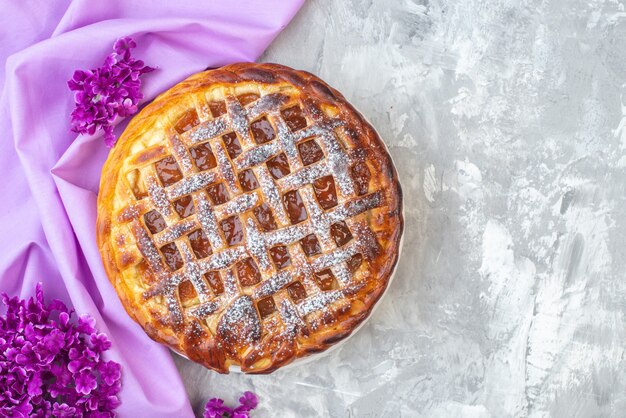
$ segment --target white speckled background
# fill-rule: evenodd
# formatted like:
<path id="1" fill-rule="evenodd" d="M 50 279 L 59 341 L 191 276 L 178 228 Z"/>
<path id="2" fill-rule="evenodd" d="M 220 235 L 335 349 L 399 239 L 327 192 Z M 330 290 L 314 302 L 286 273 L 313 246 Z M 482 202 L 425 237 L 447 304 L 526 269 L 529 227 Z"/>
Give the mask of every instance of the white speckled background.
<path id="1" fill-rule="evenodd" d="M 222 396 L 232 404 L 243 390 L 254 390 L 262 399 L 256 417 L 522 417 L 626 417 L 626 13 L 623 2 L 608 0 L 525 1 L 521 0 L 398 0 L 350 1 L 310 0 L 262 58 L 316 73 L 339 90 L 377 127 L 395 160 L 405 195 L 406 230 L 403 256 L 393 285 L 369 323 L 340 349 L 313 363 L 267 376 L 219 375 L 176 357 L 196 412 L 210 396 Z"/>

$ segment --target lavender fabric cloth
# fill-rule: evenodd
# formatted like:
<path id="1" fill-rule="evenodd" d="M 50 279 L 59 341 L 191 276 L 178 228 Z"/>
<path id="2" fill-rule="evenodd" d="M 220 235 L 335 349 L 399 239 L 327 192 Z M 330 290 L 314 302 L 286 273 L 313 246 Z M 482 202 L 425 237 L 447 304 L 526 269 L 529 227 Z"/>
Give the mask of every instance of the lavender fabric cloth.
<path id="1" fill-rule="evenodd" d="M 0 0 L 0 56 L 6 64 L 0 67 L 0 133 L 0 197 L 0 290 L 23 297 L 33 294 L 36 282 L 42 281 L 46 298 L 60 298 L 81 313 L 91 313 L 96 319 L 99 330 L 108 334 L 114 344 L 110 357 L 123 366 L 120 416 L 184 417 L 193 416 L 182 382 L 167 350 L 149 339 L 138 325 L 127 316 L 105 274 L 95 241 L 96 204 L 101 168 L 109 152 L 99 133 L 92 137 L 78 137 L 70 132 L 69 116 L 73 106 L 73 95 L 66 86 L 75 69 L 99 68 L 117 38 L 130 35 L 139 44 L 132 54 L 158 70 L 143 76 L 144 103 L 189 75 L 208 67 L 217 67 L 231 62 L 255 60 L 298 10 L 304 0 L 287 1 L 273 0 L 208 1 L 192 0 L 184 2 L 138 0 L 76 1 L 54 0 L 24 1 Z M 122 121 L 114 131 L 119 135 L 128 121 Z"/>

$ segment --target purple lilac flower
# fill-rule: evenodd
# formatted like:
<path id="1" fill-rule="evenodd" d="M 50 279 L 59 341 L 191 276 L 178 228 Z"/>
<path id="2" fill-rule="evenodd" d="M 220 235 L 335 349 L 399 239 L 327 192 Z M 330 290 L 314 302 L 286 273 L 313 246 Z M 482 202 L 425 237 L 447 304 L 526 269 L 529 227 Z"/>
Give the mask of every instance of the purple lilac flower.
<path id="1" fill-rule="evenodd" d="M 44 304 L 42 288 L 38 283 L 35 296 L 25 300 L 2 294 L 2 302 L 6 308 L 5 316 L 0 316 L 0 401 L 0 416 L 33 417 L 114 417 L 114 411 L 120 404 L 117 394 L 121 386 L 121 368 L 117 362 L 103 360 L 103 354 L 112 346 L 106 335 L 96 332 L 94 318 L 84 315 L 79 317 L 77 321 L 72 321 L 73 311 L 68 309 L 62 302 L 55 300 L 48 305 Z"/>
<path id="2" fill-rule="evenodd" d="M 225 413 L 232 414 L 232 409 L 224 405 L 224 400 L 217 398 L 211 398 L 208 402 L 205 408 L 204 418 L 221 418 Z"/>
<path id="3" fill-rule="evenodd" d="M 233 409 L 225 405 L 223 400 L 219 398 L 213 398 L 208 401 L 205 408 L 204 418 L 248 418 L 250 411 L 256 408 L 258 404 L 258 398 L 254 393 L 247 391 L 239 399 L 240 404 L 237 408 Z"/>
<path id="4" fill-rule="evenodd" d="M 136 42 L 129 37 L 117 39 L 114 45 L 114 53 L 107 56 L 102 67 L 85 71 L 77 69 L 68 84 L 71 91 L 75 91 L 75 100 L 76 106 L 71 115 L 72 131 L 81 134 L 88 134 L 93 135 L 97 129 L 103 130 L 105 144 L 111 148 L 115 143 L 116 139 L 113 133 L 113 123 L 116 117 L 127 117 L 137 112 L 139 102 L 143 97 L 140 76 L 155 69 L 144 65 L 143 61 L 131 58 L 131 49 L 136 47 Z"/>
<path id="5" fill-rule="evenodd" d="M 244 392 L 243 396 L 239 398 L 240 406 L 238 409 L 249 411 L 254 409 L 257 407 L 258 403 L 258 399 L 255 394 L 249 391 L 245 391 L 247 392 Z"/>

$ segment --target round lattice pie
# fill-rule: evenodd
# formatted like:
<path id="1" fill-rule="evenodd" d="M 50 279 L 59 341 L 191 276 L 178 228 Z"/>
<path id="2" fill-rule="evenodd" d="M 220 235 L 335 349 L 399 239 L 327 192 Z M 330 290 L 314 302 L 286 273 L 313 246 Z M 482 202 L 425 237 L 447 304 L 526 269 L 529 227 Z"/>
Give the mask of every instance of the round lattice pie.
<path id="1" fill-rule="evenodd" d="M 272 64 L 236 64 L 194 75 L 163 94 L 134 117 L 109 156 L 103 170 L 98 205 L 97 239 L 105 268 L 126 310 L 144 329 L 149 336 L 213 370 L 227 373 L 232 365 L 251 373 L 266 373 L 306 355 L 324 350 L 349 335 L 367 316 L 385 290 L 398 257 L 402 227 L 401 192 L 390 157 L 376 132 L 339 93 L 311 74 Z"/>

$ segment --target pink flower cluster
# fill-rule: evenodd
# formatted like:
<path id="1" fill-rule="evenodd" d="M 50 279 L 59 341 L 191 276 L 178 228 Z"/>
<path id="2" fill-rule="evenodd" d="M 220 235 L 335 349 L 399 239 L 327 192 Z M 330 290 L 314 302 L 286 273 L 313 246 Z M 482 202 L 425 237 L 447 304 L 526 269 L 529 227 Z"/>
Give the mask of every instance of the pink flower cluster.
<path id="1" fill-rule="evenodd" d="M 25 417 L 114 417 L 114 411 L 120 404 L 117 394 L 121 386 L 121 367 L 117 362 L 103 359 L 103 353 L 112 346 L 107 336 L 96 331 L 94 318 L 86 315 L 80 315 L 76 321 L 72 321 L 73 310 L 69 310 L 61 301 L 54 300 L 48 305 L 44 304 L 42 288 L 38 283 L 35 296 L 25 300 L 2 294 L 2 302 L 6 308 L 6 314 L 0 318 L 0 416 Z"/>
<path id="2" fill-rule="evenodd" d="M 258 404 L 258 399 L 254 393 L 247 391 L 243 395 L 239 400 L 240 404 L 238 407 L 233 409 L 225 405 L 223 400 L 218 398 L 213 398 L 208 401 L 205 408 L 204 418 L 248 418 L 250 411 L 256 408 Z"/>
<path id="3" fill-rule="evenodd" d="M 117 116 L 124 117 L 132 115 L 137 112 L 139 102 L 143 97 L 140 76 L 155 69 L 144 65 L 143 61 L 131 58 L 131 49 L 136 48 L 136 44 L 129 36 L 117 40 L 114 45 L 114 52 L 107 57 L 102 67 L 85 71 L 77 70 L 68 84 L 71 91 L 75 91 L 75 100 L 76 106 L 71 115 L 72 132 L 93 135 L 97 129 L 103 129 L 105 145 L 112 147 L 115 143 L 116 139 L 113 133 L 113 122 Z"/>

